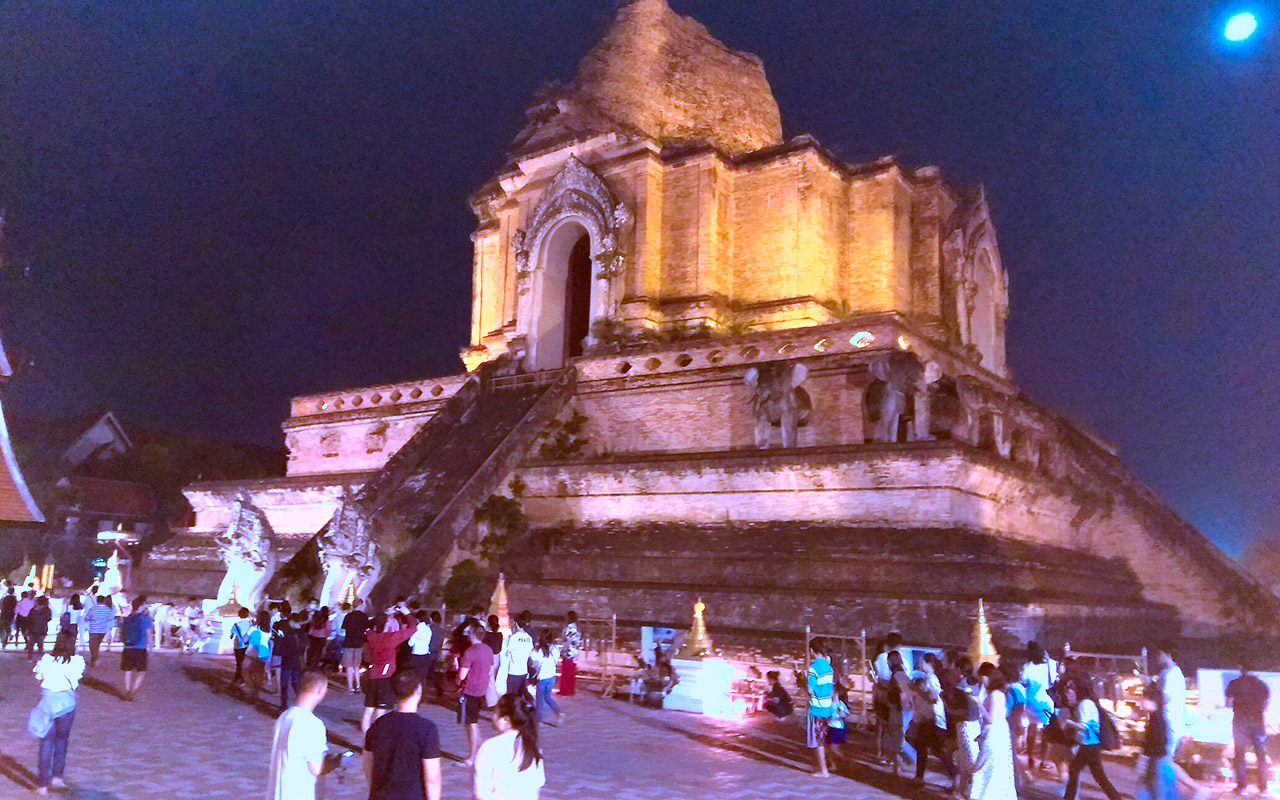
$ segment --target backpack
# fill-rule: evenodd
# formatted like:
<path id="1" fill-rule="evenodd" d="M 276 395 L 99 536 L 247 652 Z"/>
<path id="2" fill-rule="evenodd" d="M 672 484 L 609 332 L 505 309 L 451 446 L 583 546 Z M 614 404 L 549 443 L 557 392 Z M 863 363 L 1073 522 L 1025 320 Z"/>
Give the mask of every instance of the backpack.
<path id="1" fill-rule="evenodd" d="M 133 645 L 140 641 L 144 641 L 143 636 L 143 630 L 142 615 L 138 614 L 132 614 L 126 617 L 121 626 L 121 637 L 126 646 Z"/>
<path id="2" fill-rule="evenodd" d="M 1101 749 L 1105 751 L 1112 751 L 1120 748 L 1120 737 L 1113 716 L 1107 711 L 1098 706 L 1099 720 L 1099 744 Z"/>

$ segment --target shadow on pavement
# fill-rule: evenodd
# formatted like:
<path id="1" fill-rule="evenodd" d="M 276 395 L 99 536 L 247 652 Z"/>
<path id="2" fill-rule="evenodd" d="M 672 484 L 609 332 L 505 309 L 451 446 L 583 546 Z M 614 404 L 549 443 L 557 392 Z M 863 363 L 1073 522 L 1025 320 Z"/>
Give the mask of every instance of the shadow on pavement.
<path id="1" fill-rule="evenodd" d="M 6 753 L 0 753 L 0 774 L 22 788 L 30 790 L 36 788 L 36 777 L 35 773 L 12 756 Z M 34 755 L 36 739 L 32 738 L 32 755 Z"/>
<path id="2" fill-rule="evenodd" d="M 125 699 L 124 695 L 123 688 L 113 683 L 87 675 L 82 678 L 81 684 L 95 690 L 112 696 L 123 701 Z"/>

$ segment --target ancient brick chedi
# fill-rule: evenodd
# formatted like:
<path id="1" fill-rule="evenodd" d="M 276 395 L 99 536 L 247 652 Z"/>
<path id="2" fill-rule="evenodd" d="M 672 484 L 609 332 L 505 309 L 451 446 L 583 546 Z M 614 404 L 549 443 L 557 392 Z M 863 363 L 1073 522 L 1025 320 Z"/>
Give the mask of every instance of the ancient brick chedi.
<path id="1" fill-rule="evenodd" d="M 191 486 L 197 525 L 151 559 L 150 576 L 183 568 L 215 586 L 224 569 L 195 546 L 225 532 L 234 509 L 250 505 L 269 521 L 288 581 L 305 574 L 327 603 L 353 592 L 384 596 L 439 588 L 453 565 L 467 558 L 507 570 L 513 604 L 549 612 L 616 613 L 624 623 L 685 624 L 694 599 L 703 597 L 713 629 L 792 636 L 799 630 L 911 629 L 918 639 L 966 641 L 981 596 L 1001 648 L 1033 638 L 1115 647 L 1156 633 L 1208 637 L 1274 627 L 1278 602 L 1142 485 L 1104 440 L 1020 393 L 1005 360 L 1006 277 L 985 192 L 955 189 L 934 167 L 906 168 L 891 158 L 851 165 L 803 135 L 784 141 L 776 104 L 758 58 L 731 49 L 660 0 L 626 2 L 570 83 L 549 87 L 535 102 L 502 170 L 471 198 L 476 217 L 471 341 L 462 354 L 467 373 L 296 398 L 284 429 L 290 454 L 288 476 L 272 481 Z"/>

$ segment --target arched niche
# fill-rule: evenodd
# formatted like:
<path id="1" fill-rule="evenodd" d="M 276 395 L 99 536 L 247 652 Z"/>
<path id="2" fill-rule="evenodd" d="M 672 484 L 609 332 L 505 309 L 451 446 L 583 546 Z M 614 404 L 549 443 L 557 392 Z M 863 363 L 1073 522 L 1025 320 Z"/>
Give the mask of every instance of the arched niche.
<path id="1" fill-rule="evenodd" d="M 526 366 L 537 370 L 558 369 L 592 343 L 591 329 L 595 321 L 614 317 L 624 261 L 619 244 L 630 215 L 617 200 L 600 177 L 578 159 L 570 157 L 528 217 L 528 228 L 515 235 L 520 300 L 517 311 L 517 332 L 525 342 Z"/>
<path id="2" fill-rule="evenodd" d="M 990 249 L 984 247 L 976 253 L 973 278 L 975 283 L 974 300 L 970 318 L 970 342 L 982 356 L 982 366 L 1001 374 L 1003 370 L 1003 344 L 1000 329 L 1002 313 L 998 298 L 1002 292 L 1002 284 L 998 267 Z"/>

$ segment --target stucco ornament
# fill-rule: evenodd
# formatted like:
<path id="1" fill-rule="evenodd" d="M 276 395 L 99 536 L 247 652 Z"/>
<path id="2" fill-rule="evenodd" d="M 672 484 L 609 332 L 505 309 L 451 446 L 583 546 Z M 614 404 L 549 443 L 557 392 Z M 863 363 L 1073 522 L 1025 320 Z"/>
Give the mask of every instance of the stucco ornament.
<path id="1" fill-rule="evenodd" d="M 800 386 L 807 377 L 807 367 L 801 363 L 775 362 L 748 369 L 743 380 L 752 390 L 752 409 L 755 422 L 755 446 L 762 449 L 770 447 L 770 432 L 772 427 L 777 426 L 781 428 L 781 443 L 783 447 L 792 447 L 796 445 L 799 427 L 806 422 L 810 407 L 808 396 L 800 391 Z"/>
<path id="2" fill-rule="evenodd" d="M 924 369 L 917 357 L 909 352 L 892 351 L 871 362 L 870 372 L 882 385 L 875 409 L 877 418 L 872 429 L 873 441 L 890 443 L 898 441 L 900 421 L 906 409 L 908 395 L 916 394 L 924 385 Z"/>
<path id="3" fill-rule="evenodd" d="M 586 230 L 590 240 L 594 278 L 603 283 L 600 302 L 592 310 L 593 319 L 616 317 L 626 263 L 623 243 L 632 220 L 631 212 L 617 199 L 601 177 L 576 157 L 571 156 L 554 178 L 529 216 L 525 227 L 512 235 L 516 256 L 519 300 L 517 318 L 518 333 L 529 335 L 535 325 L 532 316 L 537 305 L 538 286 L 547 270 L 541 256 L 548 236 L 565 220 L 573 220 Z"/>
<path id="4" fill-rule="evenodd" d="M 219 607 L 234 600 L 244 607 L 256 607 L 262 599 L 262 594 L 276 567 L 275 536 L 265 514 L 250 502 L 247 494 L 242 492 L 235 501 L 229 526 L 219 537 L 219 544 L 227 572 L 219 588 L 217 599 Z"/>
<path id="5" fill-rule="evenodd" d="M 333 608 L 345 600 L 348 591 L 353 591 L 356 598 L 365 600 L 382 572 L 368 514 L 354 500 L 350 492 L 345 492 L 339 501 L 339 505 L 330 521 L 321 532 L 317 541 L 325 578 L 319 602 Z"/>

